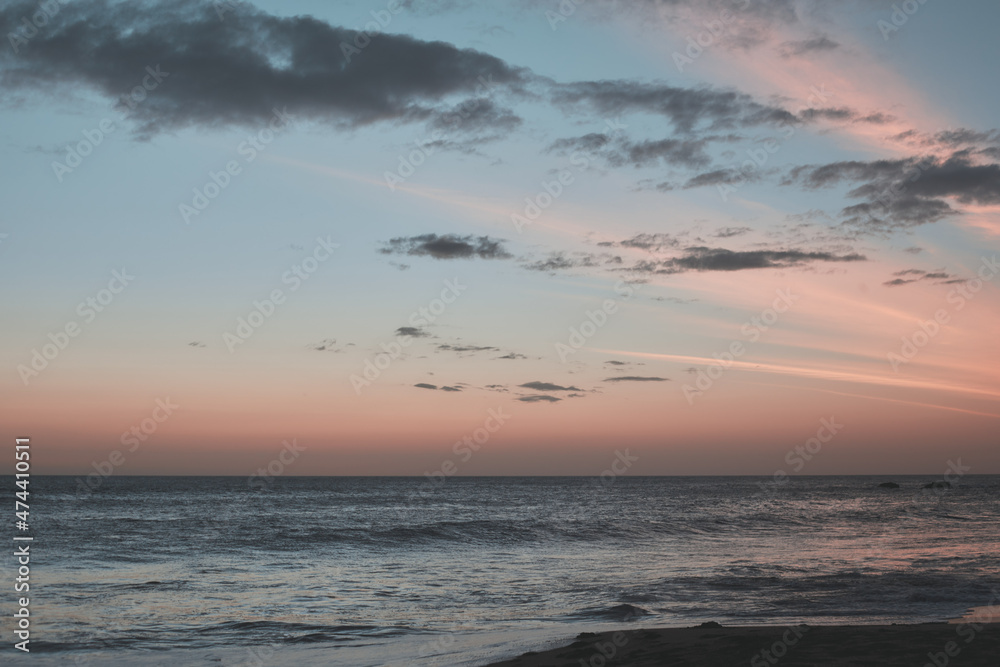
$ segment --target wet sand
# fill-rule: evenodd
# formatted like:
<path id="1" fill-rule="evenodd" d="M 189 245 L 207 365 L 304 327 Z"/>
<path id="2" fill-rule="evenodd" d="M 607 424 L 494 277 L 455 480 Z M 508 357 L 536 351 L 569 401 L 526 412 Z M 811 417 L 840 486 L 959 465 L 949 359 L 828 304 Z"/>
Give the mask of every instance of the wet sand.
<path id="1" fill-rule="evenodd" d="M 752 667 L 872 666 L 943 667 L 957 666 L 1000 667 L 1000 623 L 963 622 L 910 625 L 857 626 L 723 627 L 710 623 L 694 628 L 648 629 L 600 633 L 582 633 L 569 646 L 539 653 L 528 653 L 512 660 L 496 663 L 493 667 L 631 667 L 698 666 L 725 667 L 745 665 Z"/>

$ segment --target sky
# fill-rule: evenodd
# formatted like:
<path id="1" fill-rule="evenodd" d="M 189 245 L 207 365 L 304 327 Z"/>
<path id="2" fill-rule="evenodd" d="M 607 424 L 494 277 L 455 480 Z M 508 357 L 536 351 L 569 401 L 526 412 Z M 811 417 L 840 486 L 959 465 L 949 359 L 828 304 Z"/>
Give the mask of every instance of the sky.
<path id="1" fill-rule="evenodd" d="M 7 438 L 31 437 L 34 472 L 72 475 L 213 474 L 362 475 L 487 475 L 942 474 L 957 460 L 972 473 L 1000 473 L 1000 379 L 996 343 L 1000 322 L 1000 93 L 995 84 L 997 7 L 994 2 L 745 0 L 308 2 L 117 2 L 51 0 L 4 3 L 0 57 L 0 286 L 0 424 Z"/>

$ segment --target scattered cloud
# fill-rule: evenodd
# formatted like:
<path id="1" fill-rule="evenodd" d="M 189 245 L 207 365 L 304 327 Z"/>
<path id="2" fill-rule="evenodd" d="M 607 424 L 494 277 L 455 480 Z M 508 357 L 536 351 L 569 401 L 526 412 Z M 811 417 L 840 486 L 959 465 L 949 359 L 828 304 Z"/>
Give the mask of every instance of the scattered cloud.
<path id="1" fill-rule="evenodd" d="M 643 376 L 621 376 L 617 377 L 606 378 L 604 382 L 658 382 L 669 381 L 669 379 L 660 377 L 651 376 L 647 377 Z"/>
<path id="2" fill-rule="evenodd" d="M 436 259 L 465 259 L 477 257 L 483 259 L 509 259 L 514 256 L 503 248 L 504 239 L 492 239 L 488 236 L 458 235 L 452 234 L 439 235 L 431 233 L 410 237 L 398 237 L 392 239 L 379 251 L 384 254 L 403 254 L 415 256 L 429 256 Z"/>
<path id="3" fill-rule="evenodd" d="M 1000 164 L 975 164 L 966 153 L 959 151 L 944 159 L 933 157 L 914 157 L 894 160 L 860 161 L 842 161 L 819 166 L 804 166 L 791 169 L 783 184 L 799 184 L 809 189 L 829 187 L 845 182 L 858 184 L 847 195 L 864 201 L 842 209 L 843 224 L 868 232 L 886 232 L 935 222 L 958 213 L 945 199 L 951 199 L 966 205 L 1000 205 Z"/>
<path id="4" fill-rule="evenodd" d="M 797 41 L 787 41 L 781 44 L 779 52 L 782 57 L 788 58 L 805 55 L 815 52 L 831 51 L 839 48 L 840 44 L 825 35 L 820 35 L 810 39 Z"/>
<path id="5" fill-rule="evenodd" d="M 308 348 L 315 351 L 326 352 L 342 352 L 343 350 L 336 347 L 337 341 L 334 339 L 324 339 L 322 341 L 308 345 Z"/>
<path id="6" fill-rule="evenodd" d="M 426 383 L 417 383 L 413 385 L 414 387 L 432 390 L 437 390 L 449 392 L 459 392 L 463 390 L 460 387 L 452 386 L 444 386 L 438 387 L 437 385 Z"/>
<path id="7" fill-rule="evenodd" d="M 719 230 L 713 235 L 717 238 L 729 238 L 742 235 L 752 231 L 751 227 L 742 226 L 740 227 L 726 227 Z"/>
<path id="8" fill-rule="evenodd" d="M 572 386 L 566 387 L 551 383 L 539 381 L 534 381 L 518 385 L 521 387 L 535 390 L 548 392 L 555 391 L 583 391 L 578 388 Z"/>
<path id="9" fill-rule="evenodd" d="M 561 399 L 556 397 L 545 395 L 531 395 L 527 396 L 523 396 L 516 399 L 516 400 L 529 403 L 542 402 L 548 402 L 552 403 L 560 401 Z"/>
<path id="10" fill-rule="evenodd" d="M 436 350 L 443 351 L 461 353 L 492 352 L 497 352 L 501 351 L 499 348 L 491 346 L 459 345 L 453 344 L 438 344 Z"/>
<path id="11" fill-rule="evenodd" d="M 650 251 L 660 251 L 678 247 L 680 243 L 678 239 L 671 235 L 666 233 L 639 233 L 630 238 L 621 241 L 613 242 L 607 241 L 598 243 L 597 246 L 612 247 L 620 247 L 647 250 Z"/>
<path id="12" fill-rule="evenodd" d="M 555 104 L 570 111 L 585 108 L 603 117 L 615 117 L 630 113 L 647 113 L 665 117 L 679 133 L 688 134 L 700 128 L 719 130 L 783 124 L 799 122 L 795 115 L 780 107 L 758 102 L 749 95 L 736 91 L 708 87 L 688 88 L 678 87 L 663 83 L 650 83 L 616 80 L 578 82 L 552 85 L 550 96 Z"/>
<path id="13" fill-rule="evenodd" d="M 577 268 L 584 268 L 606 266 L 610 265 L 617 266 L 624 262 L 620 256 L 607 253 L 597 253 L 575 252 L 570 253 L 560 252 L 551 252 L 547 258 L 541 260 L 527 261 L 522 264 L 523 268 L 535 271 L 552 272 Z"/>
<path id="14" fill-rule="evenodd" d="M 430 333 L 421 328 L 415 327 L 405 326 L 397 328 L 395 334 L 398 336 L 406 336 L 416 338 L 433 337 Z"/>
<path id="15" fill-rule="evenodd" d="M 690 189 L 699 187 L 725 185 L 739 185 L 761 181 L 765 175 L 764 171 L 756 167 L 751 169 L 721 168 L 698 174 L 690 178 L 682 185 L 682 189 Z M 665 184 L 661 183 L 657 188 L 663 191 Z"/>
<path id="16" fill-rule="evenodd" d="M 923 281 L 931 281 L 935 284 L 953 284 L 966 282 L 965 280 L 941 270 L 929 272 L 918 269 L 907 269 L 899 271 L 893 273 L 894 278 L 883 283 L 883 285 L 893 287 Z"/>
<path id="17" fill-rule="evenodd" d="M 694 139 L 684 138 L 671 138 L 635 141 L 622 137 L 611 137 L 606 134 L 591 133 L 580 137 L 559 139 L 552 143 L 547 149 L 552 152 L 563 153 L 586 151 L 596 155 L 613 167 L 645 167 L 661 165 L 677 165 L 694 168 L 707 166 L 712 160 L 706 150 L 712 137 Z"/>
<path id="18" fill-rule="evenodd" d="M 795 250 L 757 250 L 735 251 L 722 248 L 702 247 L 688 247 L 682 256 L 664 260 L 648 260 L 638 262 L 627 270 L 641 273 L 674 274 L 689 271 L 732 271 L 752 269 L 781 268 L 795 267 L 817 262 L 844 262 L 865 261 L 867 257 L 855 253 L 840 255 L 830 252 Z"/>

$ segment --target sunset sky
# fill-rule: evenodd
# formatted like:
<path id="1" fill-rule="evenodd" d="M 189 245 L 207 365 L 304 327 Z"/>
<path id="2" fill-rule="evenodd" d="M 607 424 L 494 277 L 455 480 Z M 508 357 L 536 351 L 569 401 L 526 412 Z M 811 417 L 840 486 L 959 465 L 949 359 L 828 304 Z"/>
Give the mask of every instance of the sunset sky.
<path id="1" fill-rule="evenodd" d="M 1000 473 L 1000 275 L 1000 101 L 996 2 L 763 0 L 533 1 L 215 2 L 127 3 L 52 0 L 39 22 L 37 2 L 9 2 L 0 10 L 1 190 L 0 259 L 2 302 L 0 421 L 7 438 L 32 437 L 35 473 L 83 475 L 119 450 L 115 474 L 254 474 L 293 440 L 305 449 L 284 471 L 290 475 L 423 475 L 452 462 L 455 474 L 601 474 L 625 449 L 636 459 L 627 474 L 942 473 L 958 458 L 973 473 Z M 800 469 L 787 454 L 816 435 L 825 418 L 843 426 Z"/>

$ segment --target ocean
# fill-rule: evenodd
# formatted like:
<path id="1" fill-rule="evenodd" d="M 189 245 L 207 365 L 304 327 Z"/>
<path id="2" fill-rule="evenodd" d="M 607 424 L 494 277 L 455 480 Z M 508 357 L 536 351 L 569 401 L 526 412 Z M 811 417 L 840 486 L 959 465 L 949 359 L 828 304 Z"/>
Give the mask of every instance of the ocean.
<path id="1" fill-rule="evenodd" d="M 963 475 L 952 488 L 923 489 L 933 476 L 792 477 L 779 484 L 765 477 L 620 477 L 610 480 L 558 477 L 450 478 L 438 485 L 421 478 L 280 477 L 254 486 L 244 477 L 109 477 L 92 493 L 71 477 L 31 476 L 31 660 L 35 665 L 478 665 L 567 641 L 582 631 L 648 626 L 689 626 L 712 620 L 726 625 L 861 624 L 942 621 L 988 603 L 1000 582 L 1000 476 Z M 12 638 L 14 596 L 3 596 L 2 636 Z M 5 572 L 17 570 L 12 550 L 6 551 Z M 13 496 L 13 478 L 5 479 L 4 496 Z M 899 484 L 898 490 L 878 487 L 886 480 Z"/>

